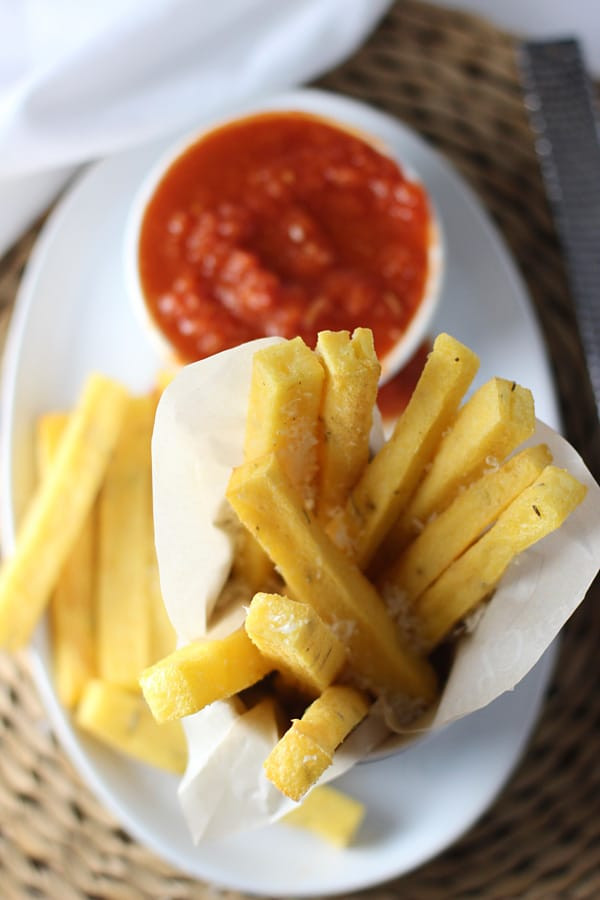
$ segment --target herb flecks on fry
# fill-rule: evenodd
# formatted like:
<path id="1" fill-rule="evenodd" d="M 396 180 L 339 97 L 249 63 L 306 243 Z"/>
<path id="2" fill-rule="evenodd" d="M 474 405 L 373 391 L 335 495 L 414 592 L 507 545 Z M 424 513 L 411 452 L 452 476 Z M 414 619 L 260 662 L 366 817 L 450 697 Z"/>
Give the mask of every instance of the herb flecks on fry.
<path id="1" fill-rule="evenodd" d="M 423 591 L 491 525 L 514 498 L 530 485 L 552 459 L 550 452 L 544 444 L 525 450 L 511 458 L 502 466 L 494 468 L 461 492 L 447 508 L 431 520 L 400 556 L 395 563 L 383 572 L 378 581 L 384 596 L 402 590 L 407 605 L 411 608 Z"/>
<path id="2" fill-rule="evenodd" d="M 311 606 L 277 594 L 257 593 L 252 600 L 245 621 L 246 632 L 264 656 L 272 660 L 275 667 L 303 691 L 316 697 L 338 677 L 346 661 L 346 652 L 343 644 L 326 625 Z"/>
<path id="3" fill-rule="evenodd" d="M 450 633 L 452 628 L 492 592 L 514 557 L 559 527 L 585 496 L 586 488 L 567 472 L 554 466 L 547 466 L 535 482 L 517 497 L 500 516 L 494 526 L 450 566 L 419 598 L 415 607 L 425 645 L 432 648 Z"/>

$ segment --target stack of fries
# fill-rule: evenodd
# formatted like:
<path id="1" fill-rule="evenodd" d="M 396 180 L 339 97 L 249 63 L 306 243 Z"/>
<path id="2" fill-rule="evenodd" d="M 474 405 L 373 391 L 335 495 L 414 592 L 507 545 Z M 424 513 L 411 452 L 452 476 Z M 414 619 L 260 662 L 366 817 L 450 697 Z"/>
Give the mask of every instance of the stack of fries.
<path id="1" fill-rule="evenodd" d="M 292 800 L 301 800 L 331 764 L 335 751 L 376 705 L 394 714 L 393 726 L 401 730 L 434 706 L 441 687 L 433 651 L 452 640 L 491 593 L 515 556 L 559 526 L 585 496 L 585 488 L 565 470 L 555 467 L 546 445 L 518 449 L 536 430 L 532 394 L 513 382 L 495 377 L 463 401 L 479 365 L 475 354 L 448 334 L 438 336 L 411 399 L 388 441 L 372 456 L 370 444 L 380 369 L 369 330 L 320 333 L 314 352 L 300 338 L 271 345 L 254 354 L 243 463 L 232 472 L 226 497 L 239 523 L 232 579 L 243 586 L 248 610 L 243 626 L 219 639 L 200 639 L 178 648 L 160 596 L 152 523 L 150 441 L 158 393 L 135 398 L 109 379 L 93 375 L 72 415 L 44 415 L 39 426 L 40 486 L 21 529 L 16 552 L 0 575 L 0 645 L 13 649 L 25 643 L 50 600 L 57 693 L 84 729 L 129 754 L 180 773 L 185 766 L 186 748 L 179 720 L 219 700 L 241 696 L 252 707 L 275 697 L 282 724 L 280 739 L 263 763 L 267 778 Z"/>
<path id="2" fill-rule="evenodd" d="M 161 600 L 153 533 L 150 442 L 158 393 L 132 398 L 120 384 L 96 374 L 90 378 L 77 407 L 72 413 L 47 413 L 38 422 L 37 442 L 40 484 L 21 527 L 14 556 L 4 564 L 0 577 L 0 646 L 16 649 L 28 641 L 38 620 L 49 601 L 54 674 L 57 695 L 66 708 L 74 711 L 79 726 L 113 747 L 139 759 L 177 773 L 185 769 L 188 751 L 180 722 L 159 726 L 151 715 L 139 689 L 138 678 L 143 669 L 175 648 L 176 638 Z"/>
<path id="3" fill-rule="evenodd" d="M 300 801 L 331 764 L 336 749 L 376 705 L 394 714 L 393 724 L 401 730 L 433 707 L 439 694 L 439 675 L 432 660 L 436 647 L 450 640 L 492 591 L 514 556 L 559 526 L 585 495 L 585 488 L 567 472 L 552 466 L 549 449 L 543 445 L 514 452 L 536 429 L 531 392 L 514 383 L 495 377 L 463 402 L 479 365 L 475 354 L 447 334 L 438 336 L 409 404 L 386 444 L 371 458 L 369 447 L 379 372 L 370 331 L 358 328 L 354 334 L 323 332 L 313 352 L 299 338 L 269 346 L 254 354 L 243 461 L 231 474 L 226 496 L 241 525 L 233 575 L 246 586 L 249 606 L 243 627 L 221 638 L 193 641 L 147 669 L 140 680 L 145 698 L 158 721 L 174 720 L 259 685 L 279 703 L 285 725 L 280 739 L 263 764 L 268 778 L 289 798 Z"/>

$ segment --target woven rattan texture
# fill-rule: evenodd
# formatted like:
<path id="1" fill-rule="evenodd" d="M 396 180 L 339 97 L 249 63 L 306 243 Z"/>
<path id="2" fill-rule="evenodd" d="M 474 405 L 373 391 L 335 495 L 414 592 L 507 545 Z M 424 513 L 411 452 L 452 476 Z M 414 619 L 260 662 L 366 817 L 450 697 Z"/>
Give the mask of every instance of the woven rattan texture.
<path id="1" fill-rule="evenodd" d="M 515 62 L 515 39 L 476 18 L 410 0 L 400 0 L 368 42 L 349 62 L 319 81 L 322 87 L 351 95 L 393 113 L 437 146 L 473 186 L 503 233 L 528 284 L 548 342 L 569 437 L 583 452 L 598 475 L 600 456 L 592 456 L 598 435 L 560 258 L 538 170 L 533 142 L 523 108 Z M 361 894 L 371 900 L 454 898 L 600 898 L 600 693 L 598 687 L 600 632 L 600 591 L 597 585 L 566 629 L 557 671 L 540 723 L 523 762 L 492 810 L 455 847 L 409 876 Z M 239 897 L 181 877 L 129 839 L 80 782 L 49 730 L 23 660 L 0 655 L 0 898 L 180 898 Z M 34 229 L 0 264 L 0 302 L 5 325 L 21 273 L 36 233 Z"/>

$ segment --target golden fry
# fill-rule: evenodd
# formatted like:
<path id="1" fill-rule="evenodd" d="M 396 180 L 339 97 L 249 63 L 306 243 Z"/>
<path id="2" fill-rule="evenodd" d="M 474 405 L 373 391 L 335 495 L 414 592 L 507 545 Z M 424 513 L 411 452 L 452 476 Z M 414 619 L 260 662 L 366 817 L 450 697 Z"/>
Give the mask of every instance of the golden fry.
<path id="1" fill-rule="evenodd" d="M 332 762 L 335 750 L 350 732 L 368 714 L 369 702 L 365 695 L 349 686 L 335 685 L 327 688 L 306 710 L 301 719 L 293 721 L 292 725 L 265 760 L 264 767 L 267 778 L 284 794 L 295 801 L 300 800 L 315 783 Z"/>
<path id="2" fill-rule="evenodd" d="M 151 464 L 150 447 L 156 402 L 155 396 L 149 395 L 130 400 L 123 430 L 108 469 L 99 499 L 97 633 L 98 668 L 101 679 L 136 690 L 140 673 L 151 661 L 151 605 L 148 578 L 148 558 L 149 524 L 152 518 L 150 486 L 151 482 Z"/>
<path id="3" fill-rule="evenodd" d="M 347 847 L 354 839 L 366 812 L 364 804 L 329 785 L 322 785 L 314 788 L 299 805 L 284 816 L 281 821 L 287 824 L 305 829 L 339 848 Z"/>
<path id="4" fill-rule="evenodd" d="M 160 725 L 154 719 L 140 694 L 95 678 L 87 684 L 77 711 L 76 720 L 81 728 L 115 749 L 144 762 L 178 774 L 184 773 L 187 761 L 187 746 L 181 722 L 170 722 Z"/>
<path id="5" fill-rule="evenodd" d="M 368 328 L 357 328 L 351 337 L 348 331 L 335 332 L 327 331 L 319 333 L 316 352 L 323 364 L 325 375 L 321 413 L 323 439 L 320 445 L 320 457 L 317 508 L 319 519 L 324 523 L 343 508 L 351 491 L 368 462 L 369 454 L 369 441 L 381 367 L 376 357 L 372 333 Z"/>
<path id="6" fill-rule="evenodd" d="M 536 481 L 516 498 L 501 515 L 493 527 L 488 531 L 468 550 L 447 568 L 437 581 L 420 596 L 415 607 L 426 647 L 432 648 L 450 632 L 452 628 L 490 594 L 514 557 L 560 526 L 567 517 L 585 496 L 586 488 L 567 472 L 554 466 L 547 466 Z"/>
<path id="7" fill-rule="evenodd" d="M 94 505 L 86 519 L 69 555 L 64 564 L 50 602 L 50 617 L 52 640 L 52 657 L 55 686 L 60 701 L 69 709 L 76 705 L 86 684 L 96 673 L 94 626 L 95 622 L 95 598 L 94 585 L 96 509 Z M 40 474 L 43 479 L 49 471 L 56 454 L 69 418 L 68 414 L 51 413 L 42 417 L 38 424 L 38 449 Z"/>
<path id="8" fill-rule="evenodd" d="M 324 375 L 324 369 L 315 355 L 298 336 L 292 340 L 276 344 L 259 351 L 254 356 L 250 390 L 244 452 L 244 459 L 248 461 L 270 452 L 277 453 L 288 478 L 309 505 L 314 502 L 318 455 L 318 426 Z"/>
<path id="9" fill-rule="evenodd" d="M 93 375 L 88 380 L 77 408 L 70 418 L 53 465 L 38 489 L 26 513 L 19 532 L 15 554 L 4 563 L 0 576 L 0 646 L 15 650 L 27 643 L 58 581 L 61 570 L 73 547 L 90 511 L 120 432 L 127 405 L 127 393 L 122 386 L 100 375 Z"/>
<path id="10" fill-rule="evenodd" d="M 343 645 L 317 614 L 311 606 L 277 594 L 257 593 L 252 600 L 245 621 L 246 632 L 263 655 L 271 660 L 276 668 L 296 682 L 308 693 L 316 696 L 329 686 L 342 669 L 346 659 L 346 653 Z"/>
<path id="11" fill-rule="evenodd" d="M 260 589 L 266 587 L 273 572 L 273 564 L 260 545 L 249 532 L 243 531 L 238 536 L 233 568 L 238 583 L 245 588 L 250 596 Z"/>
<path id="12" fill-rule="evenodd" d="M 273 668 L 272 663 L 263 657 L 247 635 L 245 629 L 241 628 L 221 640 L 198 640 L 175 651 L 142 672 L 139 681 L 145 698 L 155 719 L 160 722 L 181 718 L 196 712 L 216 700 L 226 699 L 258 682 Z"/>
<path id="13" fill-rule="evenodd" d="M 270 346 L 256 353 L 253 360 L 243 458 L 247 461 L 269 452 L 277 452 L 288 475 L 308 504 L 314 504 L 318 453 L 318 426 L 324 371 L 318 360 L 299 337 L 293 340 Z M 264 587 L 273 569 L 272 562 L 251 535 L 246 533 L 241 536 L 235 562 L 236 572 L 252 593 Z"/>
<path id="14" fill-rule="evenodd" d="M 443 433 L 453 420 L 458 406 L 478 367 L 478 360 L 475 354 L 450 336 L 443 334 L 437 338 L 408 406 L 396 424 L 392 436 L 371 461 L 353 490 L 342 514 L 332 519 L 328 530 L 334 541 L 356 560 L 360 568 L 365 569 L 414 490 L 425 467 L 430 461 L 435 452 Z"/>

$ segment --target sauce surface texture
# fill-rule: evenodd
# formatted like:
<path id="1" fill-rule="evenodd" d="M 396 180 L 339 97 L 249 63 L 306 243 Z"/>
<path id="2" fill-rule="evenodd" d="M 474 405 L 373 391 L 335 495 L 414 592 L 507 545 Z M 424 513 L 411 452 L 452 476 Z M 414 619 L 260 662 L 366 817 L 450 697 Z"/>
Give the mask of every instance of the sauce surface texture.
<path id="1" fill-rule="evenodd" d="M 210 132 L 176 159 L 159 184 L 147 208 L 141 227 L 139 258 L 142 289 L 152 317 L 185 363 L 264 335 L 300 336 L 313 348 L 319 331 L 371 327 L 378 356 L 384 356 L 406 329 L 421 300 L 427 279 L 430 214 L 425 190 L 406 178 L 395 162 L 358 137 L 313 116 L 292 112 L 263 114 L 243 119 Z"/>

